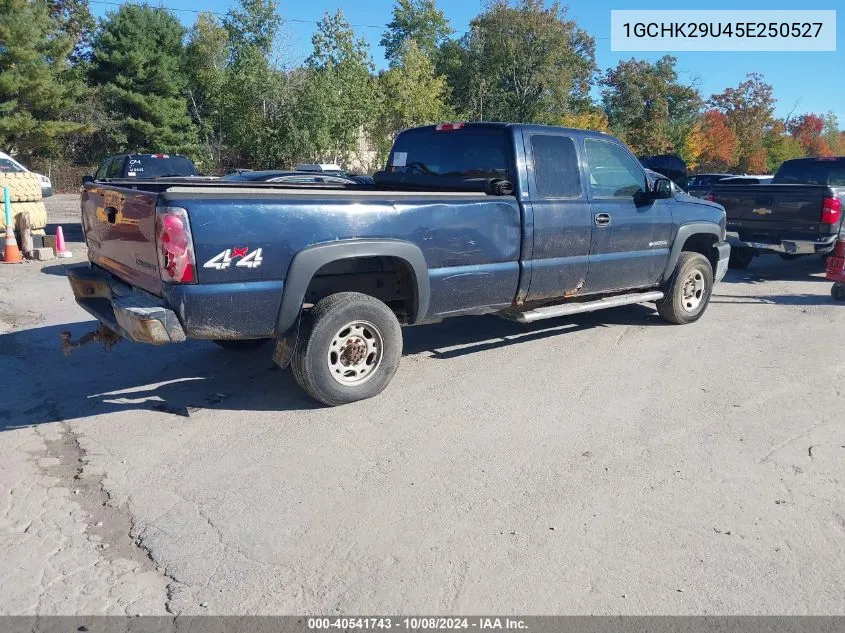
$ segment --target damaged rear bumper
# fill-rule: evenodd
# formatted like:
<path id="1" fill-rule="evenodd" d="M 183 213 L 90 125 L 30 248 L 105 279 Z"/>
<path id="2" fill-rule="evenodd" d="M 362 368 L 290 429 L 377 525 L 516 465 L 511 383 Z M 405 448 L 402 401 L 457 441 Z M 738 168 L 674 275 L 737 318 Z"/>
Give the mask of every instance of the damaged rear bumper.
<path id="1" fill-rule="evenodd" d="M 138 342 L 159 345 L 186 341 L 185 331 L 175 312 L 166 307 L 162 300 L 144 291 L 132 287 L 118 281 L 107 272 L 89 264 L 85 263 L 67 267 L 67 272 L 69 281 L 77 303 L 104 325 L 124 338 Z"/>

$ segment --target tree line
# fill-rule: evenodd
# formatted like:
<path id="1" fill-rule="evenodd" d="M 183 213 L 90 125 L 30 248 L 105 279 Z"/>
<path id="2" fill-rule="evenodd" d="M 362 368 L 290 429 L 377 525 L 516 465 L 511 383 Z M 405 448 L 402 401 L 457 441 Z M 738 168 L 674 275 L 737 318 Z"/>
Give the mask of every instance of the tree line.
<path id="1" fill-rule="evenodd" d="M 397 132 L 411 126 L 447 120 L 490 120 L 543 123 L 607 131 L 621 138 L 638 154 L 678 153 L 698 171 L 772 172 L 788 157 L 843 154 L 845 142 L 834 114 L 807 113 L 782 119 L 775 117 L 775 92 L 760 74 L 751 74 L 737 86 L 705 98 L 695 83 L 680 81 L 676 59 L 668 55 L 653 63 L 632 58 L 602 72 L 595 64 L 595 39 L 567 16 L 566 7 L 537 0 L 493 0 L 459 36 L 433 0 L 397 0 L 381 40 L 388 67 L 378 73 L 367 41 L 357 35 L 341 11 L 325 14 L 315 27 L 310 56 L 293 65 L 286 51 L 277 0 L 241 0 L 224 15 L 202 11 L 188 30 L 168 9 L 126 3 L 99 20 L 93 18 L 87 0 L 0 0 L 0 149 L 27 159 L 93 165 L 106 155 L 128 151 L 186 153 L 206 172 L 220 172 L 232 167 L 283 168 L 305 161 L 334 162 L 367 170 L 382 160 Z"/>

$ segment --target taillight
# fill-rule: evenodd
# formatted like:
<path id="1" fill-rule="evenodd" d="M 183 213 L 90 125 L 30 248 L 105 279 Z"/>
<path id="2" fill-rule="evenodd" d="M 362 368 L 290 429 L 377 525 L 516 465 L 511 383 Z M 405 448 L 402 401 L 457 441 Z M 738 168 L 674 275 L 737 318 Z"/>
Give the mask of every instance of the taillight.
<path id="1" fill-rule="evenodd" d="M 835 224 L 839 222 L 841 217 L 841 201 L 837 198 L 823 198 L 822 209 L 821 222 L 827 224 Z"/>
<path id="2" fill-rule="evenodd" d="M 156 245 L 160 275 L 163 281 L 173 283 L 192 283 L 196 282 L 195 271 L 195 260 L 188 216 L 186 210 L 174 207 L 170 207 L 157 210 Z"/>
<path id="3" fill-rule="evenodd" d="M 708 201 L 714 201 L 714 197 L 712 192 L 706 195 L 705 198 Z"/>

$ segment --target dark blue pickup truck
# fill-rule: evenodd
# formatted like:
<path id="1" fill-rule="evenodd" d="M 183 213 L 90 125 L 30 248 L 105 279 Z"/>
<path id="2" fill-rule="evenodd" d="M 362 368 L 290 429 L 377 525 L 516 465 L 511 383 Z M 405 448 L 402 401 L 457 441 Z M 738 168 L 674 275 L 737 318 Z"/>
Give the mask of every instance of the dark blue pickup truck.
<path id="1" fill-rule="evenodd" d="M 264 183 L 141 181 L 86 183 L 82 196 L 82 222 L 91 262 L 70 269 L 69 278 L 77 301 L 108 329 L 127 339 L 156 344 L 208 338 L 228 348 L 250 348 L 275 338 L 275 363 L 291 366 L 300 385 L 322 404 L 337 405 L 373 396 L 388 386 L 402 353 L 401 327 L 462 315 L 492 313 L 524 323 L 632 303 L 655 302 L 659 313 L 674 324 L 693 323 L 704 313 L 714 284 L 725 275 L 730 249 L 725 240 L 725 212 L 720 206 L 682 194 L 666 178 L 648 178 L 640 163 L 620 141 L 600 133 L 536 125 L 473 123 L 420 127 L 399 134 L 383 171 L 374 174 L 374 184 L 307 185 Z"/>

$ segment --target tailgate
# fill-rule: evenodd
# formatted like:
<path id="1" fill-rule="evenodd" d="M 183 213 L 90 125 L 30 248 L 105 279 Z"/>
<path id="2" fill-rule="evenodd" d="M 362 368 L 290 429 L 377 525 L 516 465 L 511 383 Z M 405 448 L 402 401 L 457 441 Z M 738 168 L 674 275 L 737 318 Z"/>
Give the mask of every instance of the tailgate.
<path id="1" fill-rule="evenodd" d="M 97 184 L 86 187 L 82 194 L 82 219 L 90 260 L 129 284 L 157 295 L 161 295 L 162 283 L 158 270 L 155 235 L 157 194 L 105 185 Z"/>
<path id="2" fill-rule="evenodd" d="M 800 239 L 814 239 L 821 234 L 832 232 L 831 225 L 821 224 L 822 200 L 832 194 L 827 186 L 794 184 L 774 185 L 729 185 L 717 183 L 714 187 L 714 201 L 726 207 L 728 230 L 738 231 L 742 239 L 747 241 L 776 242 L 783 238 Z"/>

